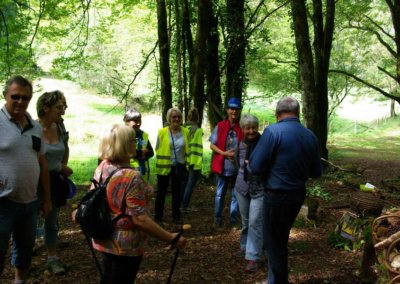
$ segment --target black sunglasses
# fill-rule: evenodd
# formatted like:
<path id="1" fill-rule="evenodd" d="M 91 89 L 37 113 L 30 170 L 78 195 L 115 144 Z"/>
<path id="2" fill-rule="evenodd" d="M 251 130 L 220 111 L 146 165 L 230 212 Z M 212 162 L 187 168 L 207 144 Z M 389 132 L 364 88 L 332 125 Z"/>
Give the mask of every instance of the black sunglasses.
<path id="1" fill-rule="evenodd" d="M 12 100 L 17 101 L 21 100 L 24 101 L 30 101 L 32 97 L 30 96 L 14 95 L 12 95 L 10 96 Z"/>

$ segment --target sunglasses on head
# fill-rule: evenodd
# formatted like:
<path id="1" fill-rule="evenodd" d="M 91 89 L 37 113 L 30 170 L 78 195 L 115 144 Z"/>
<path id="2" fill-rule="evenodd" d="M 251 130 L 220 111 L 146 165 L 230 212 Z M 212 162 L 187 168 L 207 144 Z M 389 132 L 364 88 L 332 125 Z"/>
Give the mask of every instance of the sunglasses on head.
<path id="1" fill-rule="evenodd" d="M 21 100 L 23 101 L 27 101 L 31 100 L 32 97 L 30 96 L 14 95 L 12 95 L 10 96 L 12 100 L 17 101 Z"/>

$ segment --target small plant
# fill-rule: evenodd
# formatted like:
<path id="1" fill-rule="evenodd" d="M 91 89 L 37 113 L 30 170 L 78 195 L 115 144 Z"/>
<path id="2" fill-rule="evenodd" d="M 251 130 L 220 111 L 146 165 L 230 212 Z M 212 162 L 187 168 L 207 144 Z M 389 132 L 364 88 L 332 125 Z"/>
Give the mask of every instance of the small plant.
<path id="1" fill-rule="evenodd" d="M 307 187 L 307 197 L 314 197 L 319 198 L 325 201 L 329 201 L 331 199 L 331 195 L 323 189 L 319 185 L 315 185 L 313 186 Z"/>

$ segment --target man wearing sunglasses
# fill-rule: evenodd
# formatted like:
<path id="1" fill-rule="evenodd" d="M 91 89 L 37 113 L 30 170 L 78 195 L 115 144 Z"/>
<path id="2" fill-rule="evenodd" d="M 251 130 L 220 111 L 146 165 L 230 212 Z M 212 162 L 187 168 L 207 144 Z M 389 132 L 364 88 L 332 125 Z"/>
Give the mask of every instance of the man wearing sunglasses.
<path id="1" fill-rule="evenodd" d="M 11 234 L 13 242 L 12 261 L 15 271 L 15 283 L 27 283 L 28 273 L 31 262 L 32 252 L 35 240 L 37 217 L 39 205 L 37 197 L 37 189 L 40 178 L 43 194 L 41 207 L 44 217 L 51 211 L 51 204 L 47 164 L 44 154 L 44 145 L 42 137 L 42 130 L 39 124 L 33 120 L 27 112 L 27 108 L 32 97 L 32 84 L 22 76 L 15 76 L 7 81 L 3 93 L 6 103 L 0 111 L 0 238 L 0 279 L 4 268 L 5 258 Z"/>

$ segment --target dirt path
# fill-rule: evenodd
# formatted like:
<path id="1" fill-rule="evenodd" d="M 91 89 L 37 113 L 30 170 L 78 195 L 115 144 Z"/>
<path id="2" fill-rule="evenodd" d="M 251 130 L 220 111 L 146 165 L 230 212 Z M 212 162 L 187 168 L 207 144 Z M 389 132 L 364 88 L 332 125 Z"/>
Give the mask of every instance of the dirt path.
<path id="1" fill-rule="evenodd" d="M 172 283 L 256 283 L 266 278 L 265 263 L 264 260 L 258 272 L 250 274 L 244 272 L 245 260 L 233 256 L 239 247 L 239 238 L 240 230 L 225 225 L 217 229 L 213 227 L 213 208 L 214 186 L 203 183 L 195 190 L 192 201 L 195 211 L 184 216 L 184 222 L 192 224 L 192 229 L 186 233 L 190 243 L 187 249 L 179 256 Z M 303 226 L 293 229 L 291 233 L 289 250 L 290 276 L 291 283 L 360 283 L 357 275 L 361 258 L 361 253 L 356 251 L 347 251 L 330 248 L 327 242 L 327 236 L 333 230 L 335 223 L 342 214 L 342 209 L 322 209 L 319 213 L 319 221 L 316 226 Z M 34 257 L 31 283 L 98 283 L 98 275 L 87 245 L 77 226 L 70 222 L 70 204 L 61 211 L 61 239 L 67 242 L 68 246 L 61 249 L 61 255 L 63 260 L 71 266 L 66 275 L 58 276 L 52 276 L 45 273 L 44 268 L 46 257 L 44 250 L 39 251 L 38 256 Z M 137 283 L 166 283 L 173 258 L 173 251 L 169 251 L 163 243 L 151 239 L 137 279 Z M 389 161 L 378 165 L 372 163 L 367 167 L 378 176 L 383 176 L 388 168 L 398 172 L 400 168 L 400 162 Z M 335 188 L 335 181 L 326 181 L 332 193 L 346 194 L 349 188 L 340 184 Z M 9 266 L 1 283 L 9 283 L 13 277 Z M 169 223 L 170 209 L 166 208 L 166 221 Z M 365 165 L 365 161 L 354 160 L 353 163 L 361 163 Z M 168 229 L 174 230 L 174 225 L 167 225 Z"/>

